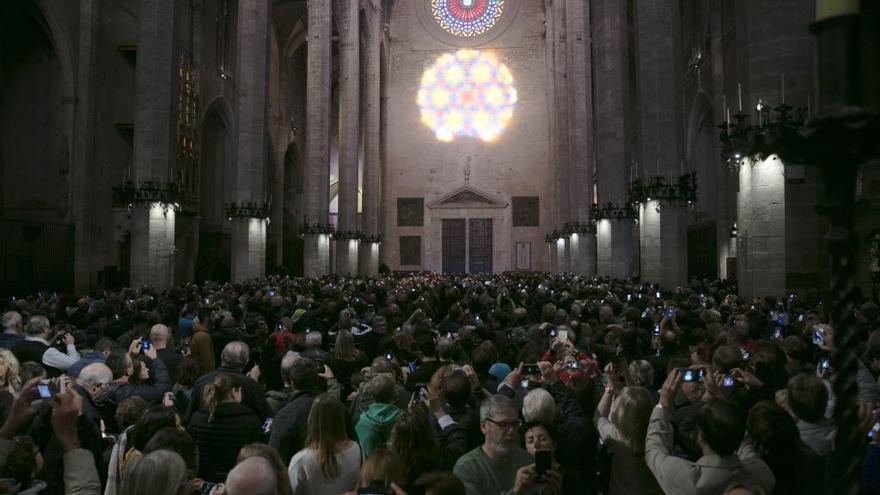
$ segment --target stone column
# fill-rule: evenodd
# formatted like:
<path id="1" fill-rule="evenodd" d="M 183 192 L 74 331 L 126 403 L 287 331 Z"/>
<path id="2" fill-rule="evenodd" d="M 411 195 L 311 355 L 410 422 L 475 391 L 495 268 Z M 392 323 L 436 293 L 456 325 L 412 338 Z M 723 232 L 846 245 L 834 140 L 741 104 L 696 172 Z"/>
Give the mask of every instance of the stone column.
<path id="1" fill-rule="evenodd" d="M 638 4 L 637 17 L 640 112 L 640 139 L 643 176 L 651 176 L 658 174 L 676 179 L 682 172 L 681 160 L 683 156 L 681 130 L 681 88 L 679 72 L 679 10 L 676 4 L 646 2 Z M 654 200 L 641 207 L 640 240 L 641 280 L 660 283 L 664 288 L 684 285 L 687 281 L 686 216 L 683 205 Z"/>
<path id="2" fill-rule="evenodd" d="M 626 3 L 615 0 L 597 0 L 592 2 L 591 29 L 593 44 L 593 55 L 595 106 L 594 132 L 598 166 L 598 199 L 600 203 L 612 202 L 619 206 L 625 205 L 629 180 L 627 170 L 631 162 L 631 148 L 633 144 L 632 97 L 630 85 L 632 75 L 629 70 L 631 53 L 628 35 L 629 29 L 626 13 Z M 597 274 L 617 278 L 625 278 L 634 272 L 633 221 L 628 219 L 600 220 L 597 224 Z"/>
<path id="3" fill-rule="evenodd" d="M 361 93 L 363 114 L 361 118 L 363 146 L 363 219 L 361 230 L 368 236 L 379 236 L 379 204 L 381 181 L 380 150 L 380 111 L 381 103 L 380 84 L 381 70 L 380 63 L 382 13 L 379 0 L 365 0 L 364 47 L 362 69 L 363 88 Z M 379 243 L 361 243 L 359 251 L 359 271 L 361 275 L 368 276 L 377 274 L 379 261 Z"/>
<path id="4" fill-rule="evenodd" d="M 554 190 L 556 213 L 555 229 L 562 231 L 565 223 L 570 222 L 569 185 L 572 179 L 570 171 L 569 98 L 566 19 L 566 0 L 557 0 L 552 4 L 554 89 L 553 119 L 555 120 L 555 131 L 552 135 L 554 150 Z M 567 237 L 557 242 L 557 272 L 571 272 L 570 246 Z"/>
<path id="5" fill-rule="evenodd" d="M 339 51 L 340 61 L 339 104 L 339 170 L 338 217 L 337 228 L 338 232 L 357 231 L 358 152 L 360 143 L 359 136 L 360 121 L 359 116 L 360 98 L 359 100 L 360 58 L 359 0 L 339 0 L 338 23 L 340 34 Z M 336 274 L 358 275 L 358 241 L 354 239 L 341 239 L 336 241 Z"/>
<path id="6" fill-rule="evenodd" d="M 80 4 L 79 59 L 76 89 L 75 128 L 73 151 L 72 187 L 73 195 L 72 208 L 75 227 L 74 248 L 74 286 L 77 293 L 86 293 L 91 287 L 94 274 L 91 261 L 93 251 L 91 242 L 93 223 L 92 219 L 90 193 L 92 182 L 90 172 L 94 154 L 95 81 L 99 16 L 98 2 L 94 0 L 83 0 Z"/>
<path id="7" fill-rule="evenodd" d="M 269 198 L 264 190 L 267 159 L 267 128 L 268 54 L 269 4 L 261 0 L 239 0 L 238 28 L 237 77 L 238 86 L 236 174 L 235 196 L 233 200 L 239 203 L 248 202 L 261 204 Z M 232 218 L 232 251 L 231 273 L 233 282 L 264 277 L 267 223 L 264 218 Z"/>
<path id="8" fill-rule="evenodd" d="M 175 2 L 171 0 L 147 0 L 140 4 L 135 95 L 133 180 L 137 183 L 144 181 L 166 182 L 171 180 L 170 170 L 175 156 L 174 127 L 176 108 L 175 87 L 174 24 Z M 131 244 L 131 273 L 130 282 L 132 286 L 146 285 L 166 289 L 173 284 L 173 260 L 175 244 L 174 236 L 175 214 L 173 209 L 164 208 L 157 203 L 135 206 L 131 212 L 132 229 Z"/>
<path id="9" fill-rule="evenodd" d="M 592 56 L 590 44 L 589 13 L 587 3 L 580 0 L 566 0 L 566 49 L 568 73 L 569 153 L 568 195 L 569 199 L 568 222 L 588 223 L 593 190 L 593 172 L 594 154 L 592 121 L 593 107 L 591 90 L 592 86 Z M 595 234 L 575 233 L 569 238 L 570 272 L 590 276 L 596 273 L 595 259 L 596 253 L 596 243 Z"/>
<path id="10" fill-rule="evenodd" d="M 309 0 L 308 5 L 307 88 L 306 117 L 306 161 L 304 178 L 305 212 L 306 221 L 311 225 L 320 224 L 329 225 L 329 154 L 331 83 L 330 77 L 331 65 L 331 0 Z M 304 274 L 308 277 L 320 276 L 330 272 L 330 240 L 328 234 L 306 234 L 304 242 Z"/>

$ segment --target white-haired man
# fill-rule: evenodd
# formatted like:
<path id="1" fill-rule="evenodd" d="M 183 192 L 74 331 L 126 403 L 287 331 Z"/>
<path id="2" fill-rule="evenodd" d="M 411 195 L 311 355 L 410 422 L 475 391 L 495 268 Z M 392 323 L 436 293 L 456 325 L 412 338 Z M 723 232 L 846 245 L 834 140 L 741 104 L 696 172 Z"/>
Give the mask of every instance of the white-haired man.
<path id="1" fill-rule="evenodd" d="M 80 356 L 74 345 L 74 337 L 68 333 L 63 336 L 63 340 L 66 350 L 66 355 L 48 343 L 52 335 L 52 329 L 48 318 L 41 316 L 32 316 L 25 326 L 25 339 L 17 344 L 13 352 L 20 363 L 31 361 L 37 362 L 43 365 L 49 377 L 59 376 L 79 360 Z"/>
<path id="2" fill-rule="evenodd" d="M 22 322 L 23 322 L 21 314 L 15 311 L 10 311 L 3 314 L 2 319 L 3 332 L 0 336 L 0 348 L 5 348 L 11 350 L 20 342 L 25 339 L 22 333 Z"/>

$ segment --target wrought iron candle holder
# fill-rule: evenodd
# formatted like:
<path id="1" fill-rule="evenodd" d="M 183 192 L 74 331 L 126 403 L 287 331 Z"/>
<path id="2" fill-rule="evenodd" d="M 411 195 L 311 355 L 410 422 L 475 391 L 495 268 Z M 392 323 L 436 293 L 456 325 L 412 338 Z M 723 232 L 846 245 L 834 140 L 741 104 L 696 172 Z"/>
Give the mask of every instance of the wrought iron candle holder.
<path id="1" fill-rule="evenodd" d="M 760 100 L 755 109 L 755 124 L 750 123 L 751 115 L 741 112 L 733 115 L 734 121 L 727 120 L 720 125 L 721 159 L 732 169 L 738 169 L 744 158 L 760 159 L 778 151 L 780 144 L 791 140 L 810 118 L 808 108 L 795 108 L 784 103 L 772 109 Z"/>
<path id="2" fill-rule="evenodd" d="M 317 223 L 313 224 L 308 223 L 304 216 L 302 223 L 299 226 L 300 237 L 304 237 L 308 235 L 333 235 L 335 231 L 334 227 L 330 224 Z"/>
<path id="3" fill-rule="evenodd" d="M 234 218 L 255 218 L 269 221 L 272 211 L 271 205 L 267 203 L 245 202 L 241 203 L 233 202 L 226 202 L 225 207 L 226 219 L 230 221 Z"/>
<path id="4" fill-rule="evenodd" d="M 628 202 L 621 205 L 609 201 L 603 204 L 592 203 L 590 210 L 590 215 L 593 222 L 603 219 L 638 219 L 638 212 L 633 202 Z"/>
<path id="5" fill-rule="evenodd" d="M 697 177 L 696 171 L 680 175 L 674 182 L 669 178 L 661 176 L 650 177 L 645 180 L 638 178 L 630 182 L 629 198 L 637 204 L 644 203 L 654 200 L 672 203 L 685 204 L 691 207 L 696 201 L 698 196 Z"/>
<path id="6" fill-rule="evenodd" d="M 168 210 L 180 211 L 181 190 L 178 184 L 171 182 L 149 181 L 140 181 L 137 185 L 134 181 L 126 180 L 119 186 L 113 188 L 113 206 L 128 208 L 130 214 L 132 207 L 139 206 L 157 204 L 163 209 L 163 213 L 167 215 Z"/>

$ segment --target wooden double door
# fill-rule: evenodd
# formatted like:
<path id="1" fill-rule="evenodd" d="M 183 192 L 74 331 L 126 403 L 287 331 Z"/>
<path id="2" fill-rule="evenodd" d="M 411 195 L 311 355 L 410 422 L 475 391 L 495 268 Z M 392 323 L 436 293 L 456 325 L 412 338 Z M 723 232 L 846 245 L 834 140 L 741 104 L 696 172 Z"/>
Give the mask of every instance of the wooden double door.
<path id="1" fill-rule="evenodd" d="M 456 218 L 442 220 L 442 273 L 491 273 L 493 269 L 492 261 L 493 247 L 493 219 L 471 219 Z"/>

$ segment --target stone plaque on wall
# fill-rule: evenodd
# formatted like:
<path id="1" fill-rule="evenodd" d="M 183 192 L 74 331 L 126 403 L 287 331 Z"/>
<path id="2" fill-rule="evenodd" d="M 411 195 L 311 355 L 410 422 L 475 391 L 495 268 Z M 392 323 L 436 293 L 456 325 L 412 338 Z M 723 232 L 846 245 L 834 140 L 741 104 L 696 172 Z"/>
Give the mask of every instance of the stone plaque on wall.
<path id="1" fill-rule="evenodd" d="M 539 226 L 539 197 L 512 197 L 513 215 L 513 227 L 535 227 Z"/>
<path id="2" fill-rule="evenodd" d="M 409 266 L 412 265 L 421 265 L 421 236 L 401 236 L 399 240 L 400 264 Z"/>
<path id="3" fill-rule="evenodd" d="M 424 206 L 424 198 L 397 198 L 397 226 L 423 226 Z"/>

